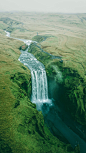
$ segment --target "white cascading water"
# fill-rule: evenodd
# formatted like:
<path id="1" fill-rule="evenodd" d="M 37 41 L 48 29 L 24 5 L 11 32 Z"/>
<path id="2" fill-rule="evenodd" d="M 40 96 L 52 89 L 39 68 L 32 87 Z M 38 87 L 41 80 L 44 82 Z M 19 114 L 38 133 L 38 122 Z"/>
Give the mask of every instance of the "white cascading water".
<path id="1" fill-rule="evenodd" d="M 36 104 L 36 106 L 38 110 L 41 110 L 41 108 L 44 103 L 50 105 L 48 106 L 52 106 L 52 99 L 51 101 L 48 97 L 48 89 L 47 78 L 45 69 L 44 65 L 35 58 L 33 54 L 29 53 L 28 54 L 28 49 L 25 51 L 21 51 L 22 53 L 19 58 L 20 63 L 21 62 L 29 68 L 31 72 L 32 86 L 32 94 L 31 101 Z M 25 41 L 27 42 L 23 41 L 28 45 L 29 48 L 29 46 L 31 42 L 32 41 Z"/>
<path id="2" fill-rule="evenodd" d="M 49 98 L 48 100 L 48 93 L 47 80 L 45 68 L 43 64 L 41 62 L 37 61 L 37 60 L 32 54 L 28 53 L 28 49 L 25 51 L 21 51 L 21 54 L 18 60 L 28 67 L 31 71 L 32 81 L 32 99 L 31 101 L 36 104 L 38 110 L 43 110 L 42 112 L 45 114 L 49 111 L 49 107 L 47 107 L 45 106 L 44 109 L 42 109 L 43 104 L 45 103 L 46 104 L 44 105 L 48 104 L 48 106 L 52 106 L 52 102 Z M 49 122 L 54 125 L 55 132 L 57 128 L 71 144 L 73 147 L 77 146 L 78 143 L 80 147 L 80 152 L 82 153 L 86 153 L 86 142 L 82 139 L 75 133 L 69 128 L 66 125 L 60 118 L 56 112 L 54 114 L 52 111 L 47 115 L 47 119 L 48 117 L 49 119 L 48 123 Z M 28 45 L 29 48 L 29 46 L 32 41 L 30 40 L 26 41 L 28 40 L 21 39 L 10 37 L 10 33 L 5 31 L 6 32 L 6 36 L 8 37 L 22 41 Z M 59 77 L 61 76 L 61 73 L 60 72 Z M 55 70 L 55 67 L 54 68 Z M 54 112 L 54 109 L 53 110 Z M 58 110 L 57 111 L 58 113 Z"/>
<path id="3" fill-rule="evenodd" d="M 28 51 L 21 51 L 22 53 L 19 58 L 19 62 L 20 61 L 25 65 L 31 70 L 32 86 L 32 94 L 31 101 L 36 104 L 38 110 L 41 110 L 42 105 L 45 103 L 51 106 L 52 105 L 52 101 L 48 98 L 48 89 L 47 78 L 45 69 L 44 65 L 35 58 L 33 54 L 32 56 L 32 54 L 27 52 Z"/>
<path id="4" fill-rule="evenodd" d="M 46 73 L 44 69 L 42 70 L 37 70 L 39 71 L 33 70 L 31 71 L 32 79 L 32 100 L 33 102 L 37 101 L 44 102 L 48 100 L 48 93 L 47 80 Z"/>
<path id="5" fill-rule="evenodd" d="M 28 50 L 30 43 L 33 41 L 29 40 L 21 39 L 17 38 L 13 38 L 21 41 L 23 41 L 27 46 L 28 44 L 28 49 L 27 47 L 26 51 L 22 51 L 21 49 L 21 54 L 18 60 L 29 68 L 31 72 L 32 80 L 32 94 L 31 101 L 36 104 L 38 110 L 41 110 L 41 108 L 44 103 L 50 105 L 48 106 L 52 106 L 52 102 L 48 97 L 48 91 L 47 78 L 45 69 L 44 65 L 35 58 L 33 54 L 29 53 L 28 54 Z M 10 37 L 10 33 L 5 31 L 6 32 L 6 36 L 7 36 L 11 38 L 12 38 L 14 37 Z"/>

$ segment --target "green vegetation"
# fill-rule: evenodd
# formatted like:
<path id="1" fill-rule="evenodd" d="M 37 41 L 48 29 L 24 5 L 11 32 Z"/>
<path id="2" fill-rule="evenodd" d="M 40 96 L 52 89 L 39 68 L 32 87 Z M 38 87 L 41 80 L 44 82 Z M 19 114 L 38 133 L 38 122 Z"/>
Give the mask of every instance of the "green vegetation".
<path id="1" fill-rule="evenodd" d="M 29 152 L 35 152 L 39 153 L 42 152 L 44 153 L 49 152 L 53 153 L 57 152 L 59 153 L 64 152 L 68 153 L 69 147 L 71 151 L 71 153 L 77 152 L 78 151 L 73 150 L 71 146 L 62 142 L 51 134 L 47 127 L 44 123 L 44 121 L 42 113 L 37 111 L 36 109 L 36 105 L 32 103 L 31 103 L 30 99 L 31 93 L 31 77 L 29 69 L 23 65 L 23 64 L 18 61 L 18 58 L 20 54 L 19 48 L 23 43 L 19 41 L 12 39 L 6 37 L 1 34 L 0 37 L 4 39 L 0 39 L 0 52 L 1 58 L 0 62 L 1 70 L 0 81 L 1 79 L 0 96 L 0 138 L 1 136 L 0 143 L 1 141 L 0 147 L 0 151 L 3 153 L 8 151 L 11 152 L 17 153 L 22 152 L 20 153 Z"/>
<path id="2" fill-rule="evenodd" d="M 25 44 L 21 46 L 20 45 L 20 50 L 21 50 L 25 51 L 28 47 L 29 46 Z"/>
<path id="3" fill-rule="evenodd" d="M 45 39 L 46 39 L 46 37 L 39 35 L 35 36 L 31 39 L 34 41 L 41 42 Z"/>
<path id="4" fill-rule="evenodd" d="M 35 44 L 33 43 L 30 45 L 29 52 L 33 53 L 39 61 L 41 61 L 45 66 L 48 77 L 54 78 L 57 84 L 59 83 L 64 91 L 59 98 L 64 107 L 65 110 L 71 113 L 72 117 L 82 125 L 86 127 L 86 65 L 86 28 L 86 14 L 72 14 L 74 15 L 66 14 L 45 14 L 21 12 L 22 13 L 7 13 L 0 13 L 0 79 L 1 83 L 0 88 L 0 150 L 2 153 L 6 152 L 21 153 L 29 152 L 38 153 L 47 152 L 56 153 L 54 152 L 63 153 L 79 153 L 79 146 L 73 150 L 69 144 L 64 143 L 52 135 L 45 124 L 42 113 L 37 111 L 35 104 L 32 104 L 30 100 L 31 92 L 31 76 L 30 72 L 28 68 L 18 61 L 20 54 L 20 46 L 24 47 L 24 43 L 5 36 L 6 34 L 3 30 L 7 30 L 11 32 L 11 36 L 18 38 L 29 39 L 38 41 L 41 44 Z M 62 57 L 63 63 L 58 59 L 51 59 L 51 56 L 43 52 L 42 53 L 42 49 L 47 52 L 53 55 Z M 58 75 L 58 71 L 61 71 L 62 75 L 62 80 L 60 79 L 60 75 Z M 49 37 L 44 41 L 46 35 L 53 37 Z M 35 26 L 33 25 L 35 20 Z M 37 31 L 39 35 L 37 37 Z"/>
<path id="5" fill-rule="evenodd" d="M 28 52 L 32 53 L 37 59 L 45 65 L 46 71 L 48 76 L 54 78 L 57 83 L 61 84 L 61 85 L 64 90 L 64 91 L 60 97 L 60 100 L 64 105 L 65 110 L 71 113 L 71 114 L 74 119 L 75 120 L 81 124 L 85 127 L 86 127 L 86 111 L 85 113 L 86 105 L 86 99 L 85 94 L 86 96 L 86 90 L 85 92 L 86 85 L 84 81 L 84 78 L 81 76 L 79 74 L 74 68 L 70 68 L 66 66 L 65 67 L 64 60 L 62 64 L 59 59 L 51 59 L 51 56 L 46 54 L 47 53 L 42 52 L 41 48 L 40 48 L 34 43 L 32 43 L 29 48 Z M 62 74 L 60 72 L 61 70 Z M 59 95 L 59 93 L 57 94 Z"/>
<path id="6" fill-rule="evenodd" d="M 50 61 L 51 57 L 51 56 L 41 51 L 41 48 L 34 43 L 31 43 L 31 44 L 28 51 L 29 52 L 33 54 L 34 54 L 34 56 L 39 60 L 37 61 L 41 61 L 44 65 L 48 65 L 46 64 Z"/>
<path id="7" fill-rule="evenodd" d="M 0 20 L 0 25 L 1 29 L 3 29 L 11 33 L 12 31 L 16 30 L 16 28 L 22 24 L 22 23 L 7 17 L 1 17 Z"/>

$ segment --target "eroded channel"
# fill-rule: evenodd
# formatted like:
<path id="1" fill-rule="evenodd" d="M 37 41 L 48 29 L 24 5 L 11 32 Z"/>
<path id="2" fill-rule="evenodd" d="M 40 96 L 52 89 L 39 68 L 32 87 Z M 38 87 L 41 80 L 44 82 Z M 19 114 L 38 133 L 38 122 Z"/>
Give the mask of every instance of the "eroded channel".
<path id="1" fill-rule="evenodd" d="M 33 41 L 29 40 L 21 39 L 11 37 L 11 38 L 16 39 L 22 41 L 27 45 L 28 45 L 28 47 L 25 52 L 21 50 L 21 54 L 18 60 L 21 62 L 30 69 L 32 78 L 32 96 L 31 101 L 34 103 L 36 103 L 37 107 L 38 110 L 42 110 L 45 120 L 45 122 L 52 128 L 50 128 L 53 133 L 53 128 L 55 129 L 54 132 L 54 134 L 57 136 L 60 132 L 63 135 L 72 146 L 74 148 L 79 144 L 81 153 L 85 153 L 86 151 L 86 142 L 81 138 L 66 125 L 59 116 L 59 112 L 58 114 L 59 110 L 60 112 L 59 108 L 54 105 L 53 105 L 52 101 L 48 98 L 48 90 L 47 79 L 44 65 L 35 58 L 33 54 L 28 53 L 28 50 L 30 43 Z M 10 37 L 10 33 L 8 32 L 6 32 L 6 36 Z M 46 113 L 46 118 L 45 116 Z"/>

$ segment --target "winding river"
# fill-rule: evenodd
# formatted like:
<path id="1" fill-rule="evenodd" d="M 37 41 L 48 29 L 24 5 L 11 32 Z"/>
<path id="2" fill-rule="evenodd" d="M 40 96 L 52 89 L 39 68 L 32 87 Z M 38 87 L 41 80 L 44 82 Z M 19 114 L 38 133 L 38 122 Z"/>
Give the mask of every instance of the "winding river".
<path id="1" fill-rule="evenodd" d="M 69 128 L 62 120 L 59 116 L 58 113 L 58 108 L 53 105 L 52 100 L 51 101 L 48 97 L 48 90 L 47 79 L 44 65 L 35 58 L 33 54 L 28 53 L 28 50 L 30 43 L 33 41 L 29 40 L 21 39 L 10 37 L 10 33 L 5 31 L 6 32 L 6 36 L 8 37 L 22 41 L 27 45 L 28 45 L 28 47 L 25 52 L 21 50 L 21 54 L 18 60 L 21 62 L 30 69 L 32 78 L 32 94 L 31 101 L 36 104 L 38 110 L 42 110 L 44 116 L 46 113 L 45 122 L 46 122 L 52 125 L 56 129 L 55 131 L 59 131 L 68 141 L 72 146 L 74 149 L 79 143 L 80 148 L 80 152 L 82 153 L 86 153 L 86 142 L 78 135 Z M 59 132 L 55 132 L 57 133 Z"/>

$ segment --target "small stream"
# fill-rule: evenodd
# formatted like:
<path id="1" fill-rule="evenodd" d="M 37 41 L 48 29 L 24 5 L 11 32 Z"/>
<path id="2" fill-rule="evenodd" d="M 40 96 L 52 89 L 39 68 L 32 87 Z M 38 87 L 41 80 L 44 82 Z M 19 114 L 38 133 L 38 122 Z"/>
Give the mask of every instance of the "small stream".
<path id="1" fill-rule="evenodd" d="M 82 153 L 86 153 L 86 142 L 81 138 L 66 125 L 59 116 L 59 108 L 53 105 L 52 100 L 51 101 L 48 97 L 48 90 L 47 79 L 44 65 L 40 62 L 30 53 L 28 53 L 28 50 L 30 43 L 33 41 L 29 40 L 21 39 L 10 37 L 10 33 L 5 31 L 6 32 L 6 36 L 8 37 L 22 41 L 27 45 L 28 45 L 28 49 L 27 47 L 26 51 L 21 51 L 21 54 L 18 60 L 21 62 L 30 69 L 32 78 L 32 94 L 31 101 L 34 103 L 36 103 L 37 109 L 42 111 L 45 119 L 45 122 L 50 125 L 51 125 L 51 130 L 54 126 L 56 132 L 59 135 L 58 131 L 65 137 L 72 146 L 74 149 L 79 143 L 80 148 L 80 152 Z M 45 116 L 46 113 L 46 118 Z"/>

